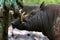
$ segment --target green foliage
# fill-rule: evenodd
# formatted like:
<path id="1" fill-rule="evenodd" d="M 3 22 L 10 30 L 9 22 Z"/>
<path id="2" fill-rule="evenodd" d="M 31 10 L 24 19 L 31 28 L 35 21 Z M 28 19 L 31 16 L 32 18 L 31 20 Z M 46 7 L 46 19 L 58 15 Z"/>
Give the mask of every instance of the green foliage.
<path id="1" fill-rule="evenodd" d="M 44 3 L 51 4 L 60 4 L 60 0 L 23 0 L 23 3 L 26 4 L 39 4 L 43 2 L 44 1 L 46 2 Z"/>

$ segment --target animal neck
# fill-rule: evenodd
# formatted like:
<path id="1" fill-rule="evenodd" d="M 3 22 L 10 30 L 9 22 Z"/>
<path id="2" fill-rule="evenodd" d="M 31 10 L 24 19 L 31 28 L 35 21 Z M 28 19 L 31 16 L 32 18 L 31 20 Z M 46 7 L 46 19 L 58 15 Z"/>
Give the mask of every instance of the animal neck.
<path id="1" fill-rule="evenodd" d="M 54 9 L 46 8 L 46 13 L 48 24 L 48 26 L 52 27 L 53 26 L 55 21 L 56 21 L 58 11 L 55 10 L 57 9 Z"/>

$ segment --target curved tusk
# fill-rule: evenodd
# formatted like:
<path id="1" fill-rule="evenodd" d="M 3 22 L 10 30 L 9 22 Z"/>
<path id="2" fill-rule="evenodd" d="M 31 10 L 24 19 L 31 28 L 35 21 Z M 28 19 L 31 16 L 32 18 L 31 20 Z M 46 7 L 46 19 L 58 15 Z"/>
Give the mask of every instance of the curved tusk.
<path id="1" fill-rule="evenodd" d="M 25 12 L 24 11 L 21 15 L 21 22 L 23 22 Z"/>

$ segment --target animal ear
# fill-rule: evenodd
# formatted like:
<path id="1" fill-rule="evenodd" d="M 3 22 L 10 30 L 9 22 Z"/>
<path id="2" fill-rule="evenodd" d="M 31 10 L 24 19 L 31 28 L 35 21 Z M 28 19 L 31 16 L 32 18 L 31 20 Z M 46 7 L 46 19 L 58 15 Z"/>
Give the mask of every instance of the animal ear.
<path id="1" fill-rule="evenodd" d="M 43 1 L 40 6 L 40 10 L 44 10 L 45 6 L 45 5 L 44 1 Z"/>

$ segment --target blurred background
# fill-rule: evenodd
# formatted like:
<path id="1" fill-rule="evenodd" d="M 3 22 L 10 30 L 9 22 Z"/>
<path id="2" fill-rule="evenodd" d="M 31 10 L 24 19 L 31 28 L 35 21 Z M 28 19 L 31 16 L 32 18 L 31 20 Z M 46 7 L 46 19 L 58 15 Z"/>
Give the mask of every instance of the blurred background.
<path id="1" fill-rule="evenodd" d="M 26 4 L 39 4 L 44 1 L 46 2 L 44 3 L 51 4 L 60 4 L 60 0 L 23 0 L 23 3 Z"/>

